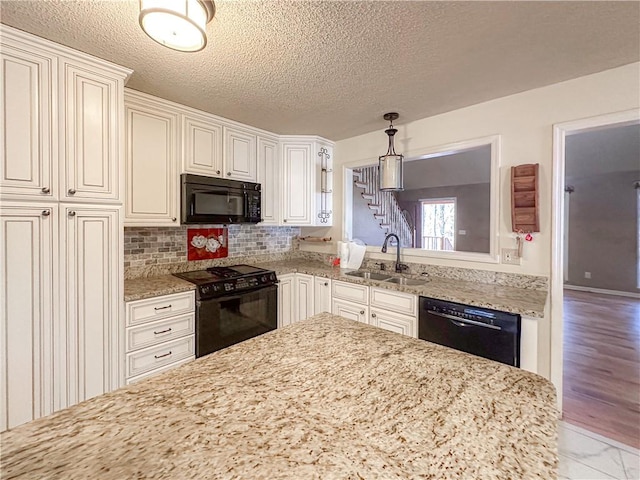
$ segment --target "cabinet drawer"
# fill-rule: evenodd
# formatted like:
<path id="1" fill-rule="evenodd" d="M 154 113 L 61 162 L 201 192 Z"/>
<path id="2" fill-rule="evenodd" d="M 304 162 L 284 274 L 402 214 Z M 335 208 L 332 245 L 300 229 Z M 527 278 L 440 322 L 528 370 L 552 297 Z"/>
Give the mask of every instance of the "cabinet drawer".
<path id="1" fill-rule="evenodd" d="M 139 381 L 159 374 L 173 369 L 177 367 L 190 362 L 194 360 L 196 356 L 192 356 L 180 361 L 172 363 L 163 367 L 159 368 L 137 376 L 126 379 L 126 384 L 129 385 L 135 383 Z"/>
<path id="2" fill-rule="evenodd" d="M 195 311 L 195 297 L 193 291 L 169 295 L 130 302 L 127 302 L 126 309 L 127 326 L 132 326 L 161 319 Z"/>
<path id="3" fill-rule="evenodd" d="M 380 288 L 372 287 L 370 305 L 373 307 L 377 307 L 408 315 L 417 316 L 417 296 L 409 293 L 399 292 Z"/>
<path id="4" fill-rule="evenodd" d="M 332 281 L 332 297 L 340 299 L 347 300 L 368 305 L 369 301 L 369 287 L 365 285 L 361 285 L 338 281 Z"/>
<path id="5" fill-rule="evenodd" d="M 156 322 L 146 323 L 135 327 L 127 328 L 126 343 L 126 349 L 127 353 L 179 338 L 190 334 L 194 334 L 195 330 L 195 312 L 177 317 L 172 317 L 168 319 Z"/>
<path id="6" fill-rule="evenodd" d="M 195 355 L 195 335 L 191 335 L 159 345 L 134 352 L 126 355 L 126 377 L 128 378 L 148 372 L 186 358 Z"/>

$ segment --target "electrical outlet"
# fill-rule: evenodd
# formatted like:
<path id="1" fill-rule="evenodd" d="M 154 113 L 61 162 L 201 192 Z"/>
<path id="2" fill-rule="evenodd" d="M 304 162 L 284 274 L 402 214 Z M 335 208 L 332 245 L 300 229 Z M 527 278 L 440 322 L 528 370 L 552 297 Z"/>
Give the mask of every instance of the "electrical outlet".
<path id="1" fill-rule="evenodd" d="M 585 270 L 584 274 L 584 278 L 589 279 L 591 279 L 591 272 L 586 272 Z"/>
<path id="2" fill-rule="evenodd" d="M 516 265 L 520 265 L 520 257 L 518 257 L 518 253 L 517 249 L 511 249 L 503 248 L 501 252 L 502 262 L 504 264 Z"/>

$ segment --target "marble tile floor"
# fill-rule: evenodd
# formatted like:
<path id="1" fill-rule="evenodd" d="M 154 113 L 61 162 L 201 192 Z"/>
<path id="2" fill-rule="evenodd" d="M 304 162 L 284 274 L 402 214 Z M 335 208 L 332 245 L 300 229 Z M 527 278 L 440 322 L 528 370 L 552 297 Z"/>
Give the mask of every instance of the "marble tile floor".
<path id="1" fill-rule="evenodd" d="M 559 443 L 559 479 L 564 480 L 640 480 L 640 451 L 628 446 L 560 420 L 558 429 Z"/>

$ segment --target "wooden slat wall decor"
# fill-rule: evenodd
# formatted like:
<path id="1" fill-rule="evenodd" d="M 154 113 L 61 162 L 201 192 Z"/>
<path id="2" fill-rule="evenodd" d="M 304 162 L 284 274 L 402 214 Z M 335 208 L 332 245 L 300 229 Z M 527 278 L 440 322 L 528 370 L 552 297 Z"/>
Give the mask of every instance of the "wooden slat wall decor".
<path id="1" fill-rule="evenodd" d="M 511 168 L 511 198 L 512 208 L 511 212 L 512 222 L 512 228 L 514 232 L 528 233 L 533 232 L 539 232 L 539 205 L 538 174 L 539 164 L 526 164 L 512 167 Z"/>

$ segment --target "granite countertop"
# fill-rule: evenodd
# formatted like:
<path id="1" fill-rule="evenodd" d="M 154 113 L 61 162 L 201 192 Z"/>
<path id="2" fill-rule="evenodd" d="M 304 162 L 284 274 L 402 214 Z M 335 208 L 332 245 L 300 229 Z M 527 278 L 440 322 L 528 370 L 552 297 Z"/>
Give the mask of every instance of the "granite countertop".
<path id="1" fill-rule="evenodd" d="M 137 479 L 409 479 L 546 479 L 557 478 L 557 417 L 554 386 L 544 378 L 526 371 L 329 314 L 321 314 L 201 358 L 166 373 L 95 398 L 1 434 L 3 478 L 22 479 L 106 480 Z"/>
<path id="2" fill-rule="evenodd" d="M 255 266 L 273 270 L 280 275 L 291 273 L 304 273 L 337 280 L 395 290 L 450 301 L 509 312 L 536 318 L 543 318 L 547 295 L 547 291 L 511 287 L 502 285 L 473 282 L 435 277 L 430 277 L 424 286 L 410 286 L 372 281 L 345 275 L 345 272 L 337 268 L 333 268 L 321 262 L 302 259 L 292 259 L 265 263 L 254 263 Z M 125 280 L 125 302 L 193 289 L 195 285 L 170 275 Z"/>
<path id="3" fill-rule="evenodd" d="M 502 285 L 473 282 L 435 277 L 427 277 L 424 285 L 412 286 L 367 280 L 361 278 L 345 275 L 345 271 L 338 268 L 333 268 L 323 263 L 299 259 L 259 264 L 260 267 L 274 270 L 277 274 L 302 273 L 321 276 L 337 280 L 406 292 L 418 295 L 514 313 L 536 318 L 543 318 L 547 295 L 547 291 L 511 287 Z M 390 275 L 399 276 L 391 272 L 383 272 Z"/>
<path id="4" fill-rule="evenodd" d="M 125 280 L 124 285 L 124 301 L 132 301 L 159 296 L 195 290 L 196 285 L 187 281 L 171 275 L 162 275 L 158 276 L 138 278 Z"/>

